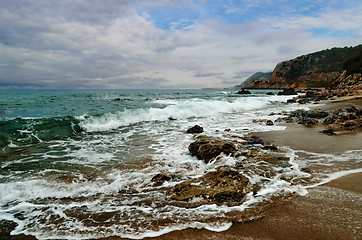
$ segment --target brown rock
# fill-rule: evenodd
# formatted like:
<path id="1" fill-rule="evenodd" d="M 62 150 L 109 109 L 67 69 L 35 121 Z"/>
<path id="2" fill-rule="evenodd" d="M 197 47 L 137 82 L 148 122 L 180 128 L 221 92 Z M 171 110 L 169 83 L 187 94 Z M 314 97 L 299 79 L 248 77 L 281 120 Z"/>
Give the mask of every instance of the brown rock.
<path id="1" fill-rule="evenodd" d="M 248 192 L 252 191 L 252 187 L 248 179 L 237 171 L 226 169 L 228 170 L 223 169 L 212 172 L 210 172 L 201 177 L 197 179 L 186 181 L 178 184 L 171 189 L 169 193 L 169 197 L 171 200 L 184 201 L 192 200 L 194 198 L 201 198 L 201 200 L 218 204 L 225 203 L 230 203 L 241 202 L 245 196 Z"/>
<path id="2" fill-rule="evenodd" d="M 200 133 L 204 132 L 203 128 L 198 125 L 195 125 L 195 126 L 187 130 L 187 133 Z"/>
<path id="3" fill-rule="evenodd" d="M 222 152 L 228 155 L 232 155 L 236 152 L 236 148 L 233 143 L 221 141 L 211 137 L 205 136 L 199 136 L 196 141 L 190 144 L 188 149 L 192 155 L 197 157 L 198 159 L 203 160 L 207 163 L 212 159 L 216 157 L 222 153 Z"/>

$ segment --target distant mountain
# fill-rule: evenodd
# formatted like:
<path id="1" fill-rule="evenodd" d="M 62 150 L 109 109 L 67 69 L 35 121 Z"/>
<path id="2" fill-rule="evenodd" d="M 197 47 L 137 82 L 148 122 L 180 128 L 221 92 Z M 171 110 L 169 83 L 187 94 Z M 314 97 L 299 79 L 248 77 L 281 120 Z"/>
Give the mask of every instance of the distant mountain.
<path id="1" fill-rule="evenodd" d="M 274 69 L 269 81 L 270 87 L 284 88 L 287 87 L 297 88 L 318 87 L 328 87 L 341 73 L 346 67 L 349 67 L 351 72 L 354 72 L 361 68 L 361 60 L 362 44 L 354 47 L 334 48 L 325 50 L 301 56 L 294 59 L 279 63 Z"/>
<path id="2" fill-rule="evenodd" d="M 255 81 L 259 81 L 257 80 L 264 81 L 268 82 L 271 76 L 272 72 L 266 72 L 268 73 L 261 72 L 257 72 L 248 78 L 243 82 L 239 85 L 237 85 L 237 87 L 244 88 L 246 88 L 250 82 Z"/>

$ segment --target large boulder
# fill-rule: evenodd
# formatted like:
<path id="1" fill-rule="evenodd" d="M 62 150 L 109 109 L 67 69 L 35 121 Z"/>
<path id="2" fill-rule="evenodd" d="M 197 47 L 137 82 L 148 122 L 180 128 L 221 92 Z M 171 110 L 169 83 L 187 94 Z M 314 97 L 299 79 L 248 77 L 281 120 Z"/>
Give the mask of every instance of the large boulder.
<path id="1" fill-rule="evenodd" d="M 214 203 L 218 204 L 233 203 L 240 203 L 243 199 L 247 193 L 252 191 L 252 186 L 247 178 L 238 172 L 233 170 L 227 169 L 221 169 L 216 171 L 210 172 L 199 178 L 193 180 L 189 180 L 178 184 L 173 187 L 169 192 L 169 200 L 184 201 L 195 200 L 195 198 L 204 203 Z"/>
<path id="2" fill-rule="evenodd" d="M 214 138 L 206 136 L 199 136 L 196 141 L 190 144 L 188 148 L 191 154 L 201 160 L 204 160 L 205 163 L 207 163 L 214 158 L 218 156 L 222 153 L 224 153 L 228 155 L 234 155 L 234 154 L 237 150 L 233 143 L 224 141 L 218 140 Z"/>

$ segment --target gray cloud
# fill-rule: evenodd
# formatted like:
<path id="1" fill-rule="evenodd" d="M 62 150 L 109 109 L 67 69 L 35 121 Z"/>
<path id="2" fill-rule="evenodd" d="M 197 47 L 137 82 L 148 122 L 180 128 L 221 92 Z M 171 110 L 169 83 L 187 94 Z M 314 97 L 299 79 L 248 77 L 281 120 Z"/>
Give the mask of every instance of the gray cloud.
<path id="1" fill-rule="evenodd" d="M 218 19 L 207 19 L 203 21 L 195 21 L 186 29 L 163 30 L 155 27 L 151 17 L 146 12 L 156 6 L 162 6 L 171 10 L 192 4 L 192 0 L 174 1 L 170 0 L 154 1 L 110 0 L 36 0 L 1 0 L 0 8 L 0 87 L 53 88 L 167 88 L 218 87 L 229 86 L 239 79 L 243 80 L 257 71 L 271 71 L 277 62 L 305 53 L 347 43 L 351 44 L 360 43 L 360 38 L 353 39 L 313 38 L 308 31 L 308 26 L 316 26 L 315 21 L 321 20 L 318 26 L 326 26 L 336 13 L 330 11 L 310 19 L 306 17 L 294 17 L 288 21 L 283 17 L 265 18 L 242 24 L 230 24 Z M 338 29 L 344 22 L 351 28 L 359 28 L 353 21 L 361 19 L 357 16 L 354 18 L 349 11 L 343 11 L 333 21 Z"/>

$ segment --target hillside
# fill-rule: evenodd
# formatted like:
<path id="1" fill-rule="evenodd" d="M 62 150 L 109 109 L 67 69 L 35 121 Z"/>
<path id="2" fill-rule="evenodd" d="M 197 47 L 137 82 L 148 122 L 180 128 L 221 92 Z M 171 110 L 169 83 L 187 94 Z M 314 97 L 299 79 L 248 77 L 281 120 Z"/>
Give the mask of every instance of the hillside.
<path id="1" fill-rule="evenodd" d="M 301 56 L 291 60 L 279 63 L 275 68 L 269 81 L 269 84 L 276 87 L 291 87 L 295 88 L 318 87 L 328 87 L 334 79 L 338 77 L 343 70 L 343 64 L 349 59 L 359 54 L 362 50 L 362 44 L 355 47 L 333 48 Z"/>
<path id="2" fill-rule="evenodd" d="M 256 80 L 264 81 L 268 82 L 271 76 L 272 72 L 266 72 L 268 73 L 261 72 L 257 72 L 248 78 L 243 82 L 239 85 L 236 86 L 238 87 L 245 88 L 248 84 L 249 83 Z"/>
<path id="3" fill-rule="evenodd" d="M 280 62 L 282 63 L 277 64 L 268 80 L 262 79 L 247 79 L 241 86 L 245 88 L 299 88 L 322 87 L 330 87 L 335 80 L 339 77 L 343 70 L 347 70 L 347 75 L 354 73 L 362 73 L 362 44 L 354 47 L 334 48 L 328 49 L 300 56 L 291 60 Z"/>

